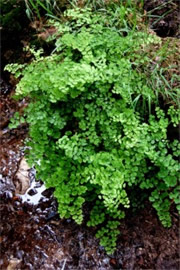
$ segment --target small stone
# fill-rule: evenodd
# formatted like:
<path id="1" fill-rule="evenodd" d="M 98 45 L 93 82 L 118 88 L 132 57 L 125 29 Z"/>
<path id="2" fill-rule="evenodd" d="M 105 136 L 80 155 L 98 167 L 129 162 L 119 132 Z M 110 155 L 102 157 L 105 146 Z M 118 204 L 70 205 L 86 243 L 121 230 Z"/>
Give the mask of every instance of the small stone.
<path id="1" fill-rule="evenodd" d="M 28 195 L 33 196 L 38 193 L 36 189 L 31 189 L 28 191 Z"/>
<path id="2" fill-rule="evenodd" d="M 52 188 L 48 189 L 47 189 L 42 192 L 42 195 L 45 197 L 50 198 L 53 193 L 54 189 Z"/>
<path id="3" fill-rule="evenodd" d="M 16 266 L 22 261 L 16 258 L 12 258 L 9 262 L 9 264 L 7 268 L 7 270 L 14 270 L 18 267 Z"/>

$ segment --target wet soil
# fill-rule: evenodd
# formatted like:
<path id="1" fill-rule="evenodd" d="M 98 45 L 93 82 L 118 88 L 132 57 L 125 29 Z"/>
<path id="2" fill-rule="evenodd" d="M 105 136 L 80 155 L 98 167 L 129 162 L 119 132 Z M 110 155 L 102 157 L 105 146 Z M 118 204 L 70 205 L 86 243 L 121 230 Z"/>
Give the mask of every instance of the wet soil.
<path id="1" fill-rule="evenodd" d="M 175 210 L 172 208 L 172 216 L 173 224 L 170 229 L 164 229 L 159 222 L 155 212 L 149 203 L 145 201 L 145 208 L 134 212 L 128 213 L 126 218 L 119 227 L 121 234 L 118 239 L 117 250 L 113 256 L 107 256 L 103 247 L 99 246 L 99 242 L 95 237 L 95 229 L 89 229 L 84 224 L 80 226 L 76 225 L 71 219 L 67 220 L 61 220 L 57 213 L 57 204 L 54 198 L 52 189 L 43 191 L 40 201 L 36 204 L 29 204 L 28 201 L 23 201 L 21 195 L 18 195 L 16 174 L 20 166 L 24 153 L 23 142 L 27 133 L 27 127 L 23 126 L 13 130 L 9 130 L 8 125 L 10 118 L 15 111 L 21 110 L 25 103 L 25 101 L 18 103 L 11 98 L 12 93 L 4 82 L 3 91 L 0 105 L 2 109 L 1 114 L 2 123 L 1 130 L 1 142 L 2 146 L 1 157 L 0 185 L 1 189 L 0 212 L 1 217 L 0 224 L 0 251 L 1 255 L 0 262 L 0 270 L 27 269 L 38 270 L 79 269 L 97 270 L 114 269 L 125 269 L 129 270 L 139 269 L 178 270 L 180 265 L 178 250 L 179 245 L 178 224 L 178 216 Z M 37 181 L 33 188 L 28 188 L 28 194 L 33 197 L 38 192 L 38 188 L 42 186 L 42 182 Z M 35 180 L 35 172 L 32 168 L 28 170 L 31 187 Z"/>
<path id="2" fill-rule="evenodd" d="M 101 270 L 108 269 L 154 269 L 163 270 L 161 269 L 174 270 L 179 269 L 178 252 L 178 224 L 176 215 L 173 218 L 173 225 L 171 229 L 164 229 L 158 222 L 155 214 L 149 205 L 136 216 L 129 216 L 122 224 L 120 228 L 121 234 L 118 240 L 118 248 L 114 256 L 107 256 L 104 252 L 103 248 L 99 247 L 98 242 L 94 236 L 94 232 L 82 226 L 78 226 L 70 220 L 64 221 L 55 216 L 50 216 L 53 212 L 55 208 L 55 201 L 51 198 L 45 202 L 41 202 L 36 208 L 25 204 L 23 206 L 17 198 L 7 199 L 4 198 L 1 202 L 1 210 L 2 214 L 1 227 L 1 252 L 0 269 L 9 269 L 13 261 L 17 262 L 15 269 L 40 269 L 44 270 L 63 269 L 63 265 L 65 265 L 64 269 L 97 269 Z"/>

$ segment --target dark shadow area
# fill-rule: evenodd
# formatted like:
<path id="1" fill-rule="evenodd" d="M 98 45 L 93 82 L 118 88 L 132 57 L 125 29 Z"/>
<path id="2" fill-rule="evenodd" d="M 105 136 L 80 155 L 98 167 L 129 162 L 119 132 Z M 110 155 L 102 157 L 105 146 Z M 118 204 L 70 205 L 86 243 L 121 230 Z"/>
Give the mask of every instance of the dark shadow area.
<path id="1" fill-rule="evenodd" d="M 175 37 L 180 38 L 180 27 L 179 29 L 180 21 L 180 4 L 179 0 L 173 0 L 169 1 L 165 0 L 145 0 L 144 3 L 144 8 L 147 12 L 149 19 L 149 23 L 151 28 L 156 32 L 158 36 L 163 37 Z"/>

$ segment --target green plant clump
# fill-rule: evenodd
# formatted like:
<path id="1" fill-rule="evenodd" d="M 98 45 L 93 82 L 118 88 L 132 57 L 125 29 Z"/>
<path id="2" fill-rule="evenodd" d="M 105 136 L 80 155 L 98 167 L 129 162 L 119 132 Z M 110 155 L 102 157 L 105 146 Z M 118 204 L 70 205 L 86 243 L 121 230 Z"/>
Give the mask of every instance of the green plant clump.
<path id="1" fill-rule="evenodd" d="M 119 20 L 118 27 L 112 27 L 112 13 L 92 13 L 90 9 L 69 9 L 65 14 L 65 19 L 61 22 L 51 22 L 56 28 L 58 32 L 50 39 L 55 41 L 55 49 L 50 56 L 42 57 L 39 51 L 35 53 L 35 60 L 26 66 L 8 65 L 6 69 L 15 73 L 20 79 L 16 91 L 17 98 L 28 97 L 30 102 L 24 113 L 24 117 L 16 115 L 16 119 L 21 122 L 26 121 L 29 125 L 29 137 L 27 144 L 30 148 L 28 155 L 29 164 L 36 166 L 38 177 L 44 181 L 47 187 L 55 187 L 54 195 L 59 203 L 58 210 L 61 218 L 72 218 L 80 225 L 83 220 L 83 206 L 87 201 L 93 206 L 89 216 L 88 226 L 97 226 L 98 230 L 97 235 L 100 239 L 100 244 L 105 246 L 107 252 L 111 253 L 115 250 L 118 231 L 119 220 L 123 218 L 125 209 L 131 206 L 127 191 L 138 186 L 142 189 L 147 189 L 150 195 L 150 199 L 163 225 L 169 227 L 171 223 L 169 210 L 173 201 L 179 210 L 178 181 L 178 155 L 180 151 L 178 140 L 170 141 L 167 135 L 167 130 L 171 122 L 176 127 L 179 120 L 179 111 L 172 106 L 164 112 L 158 105 L 155 92 L 147 84 L 147 78 L 137 67 L 149 61 L 146 55 L 139 59 L 139 54 L 144 47 L 161 41 L 157 37 L 143 32 L 131 31 L 127 24 L 124 32 L 124 20 Z M 116 11 L 116 16 L 123 13 L 120 6 Z"/>

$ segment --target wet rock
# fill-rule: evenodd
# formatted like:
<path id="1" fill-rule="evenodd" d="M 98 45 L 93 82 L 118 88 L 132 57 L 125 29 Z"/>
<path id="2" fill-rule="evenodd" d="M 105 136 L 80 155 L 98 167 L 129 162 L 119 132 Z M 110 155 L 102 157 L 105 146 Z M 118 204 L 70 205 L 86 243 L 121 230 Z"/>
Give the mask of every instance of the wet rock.
<path id="1" fill-rule="evenodd" d="M 43 196 L 49 198 L 52 196 L 54 189 L 53 188 L 49 188 L 49 189 L 44 190 L 42 193 Z"/>
<path id="2" fill-rule="evenodd" d="M 3 196 L 7 198 L 8 200 L 8 198 L 12 198 L 14 190 L 15 190 L 15 187 L 13 182 L 11 178 L 7 177 L 3 177 L 3 176 L 4 175 L 0 174 L 0 196 Z"/>
<path id="3" fill-rule="evenodd" d="M 25 202 L 32 205 L 38 205 L 41 201 L 42 203 L 46 201 L 47 202 L 50 200 L 42 195 L 42 194 L 45 189 L 46 191 L 46 189 L 45 185 L 39 182 L 36 182 L 36 180 L 34 176 L 32 179 L 31 185 L 22 196 L 21 194 L 20 197 L 25 204 Z"/>
<path id="4" fill-rule="evenodd" d="M 28 195 L 32 196 L 38 193 L 38 191 L 34 188 L 35 189 L 31 189 L 28 191 Z"/>
<path id="5" fill-rule="evenodd" d="M 36 182 L 36 183 L 34 187 L 35 189 L 38 188 L 39 188 L 44 184 L 40 181 Z"/>
<path id="6" fill-rule="evenodd" d="M 140 247 L 140 249 L 139 247 L 136 251 L 136 255 L 138 256 L 142 256 L 141 255 L 145 254 L 145 249 Z"/>
<path id="7" fill-rule="evenodd" d="M 46 217 L 46 221 L 47 219 L 48 221 L 54 218 L 54 217 L 58 217 L 58 213 L 56 211 L 52 211 L 49 213 L 48 214 Z"/>
<path id="8" fill-rule="evenodd" d="M 15 270 L 17 266 L 17 265 L 22 261 L 16 258 L 11 258 L 11 260 L 10 260 L 8 265 L 7 270 Z"/>
<path id="9" fill-rule="evenodd" d="M 25 194 L 25 193 L 30 186 L 29 171 L 30 168 L 27 163 L 25 159 L 26 158 L 22 158 L 20 163 L 19 166 L 17 173 L 15 175 L 15 179 L 16 179 L 15 183 L 16 187 L 16 191 L 15 189 L 16 194 Z"/>
<path id="10" fill-rule="evenodd" d="M 24 255 L 24 251 L 22 250 L 18 250 L 16 254 L 16 258 L 20 260 L 22 260 Z"/>

